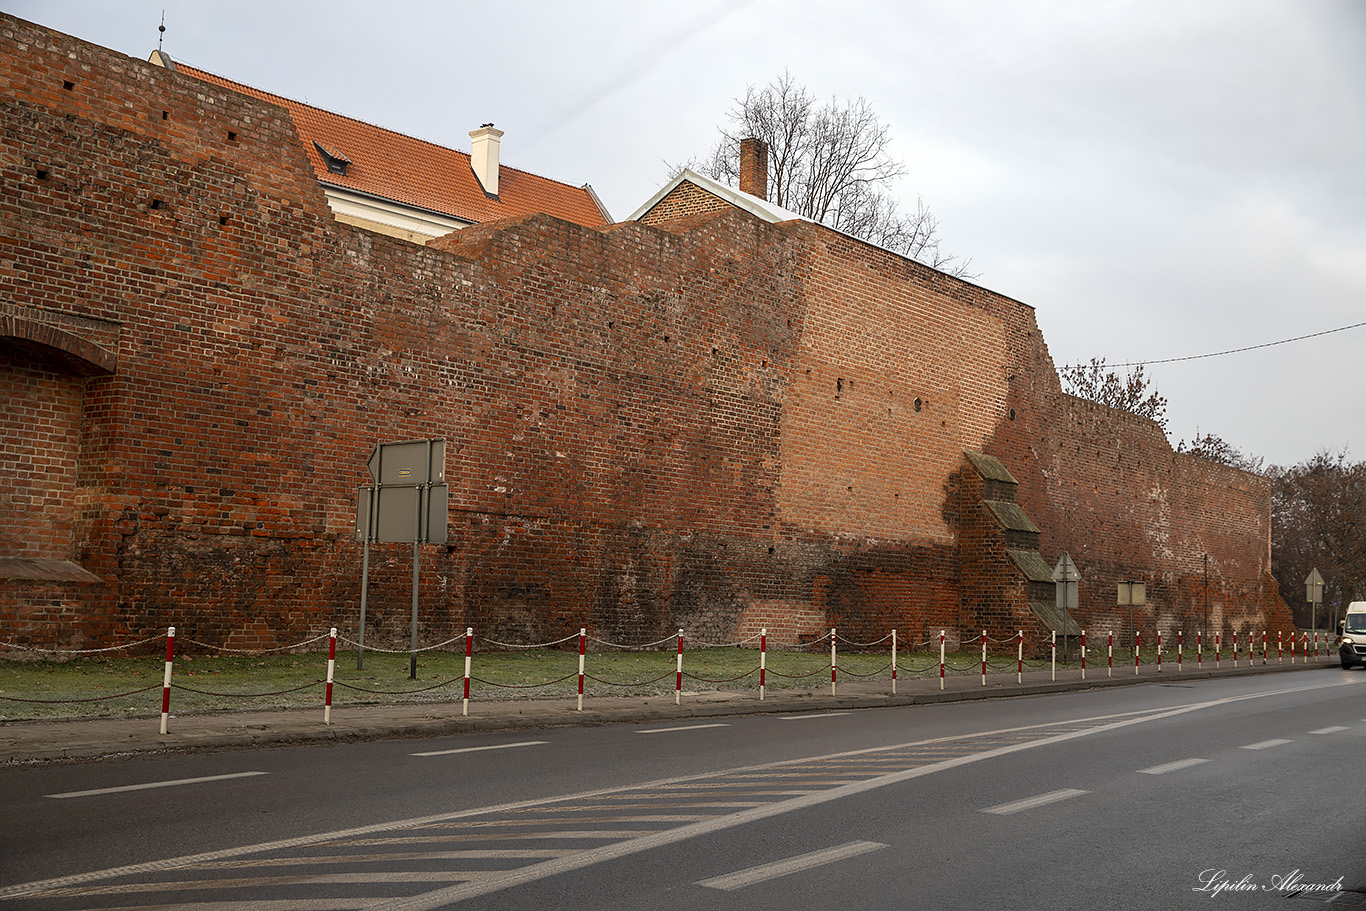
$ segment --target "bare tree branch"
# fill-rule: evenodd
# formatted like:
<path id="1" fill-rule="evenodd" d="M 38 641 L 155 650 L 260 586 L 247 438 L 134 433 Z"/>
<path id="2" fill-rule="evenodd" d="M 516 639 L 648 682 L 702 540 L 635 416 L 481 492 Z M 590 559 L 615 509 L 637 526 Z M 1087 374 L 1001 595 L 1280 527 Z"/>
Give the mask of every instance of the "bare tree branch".
<path id="1" fill-rule="evenodd" d="M 1154 420 L 1165 434 L 1167 430 L 1166 399 L 1154 390 L 1149 391 L 1149 379 L 1145 376 L 1142 365 L 1133 368 L 1122 381 L 1113 370 L 1107 370 L 1105 360 L 1094 358 L 1087 364 L 1061 367 L 1059 374 L 1065 390 L 1073 395 Z"/>
<path id="2" fill-rule="evenodd" d="M 724 183 L 739 183 L 739 142 L 751 137 L 764 141 L 769 147 L 768 200 L 788 210 L 960 278 L 974 279 L 980 276 L 969 271 L 972 259 L 963 260 L 940 247 L 937 221 L 919 196 L 914 212 L 902 213 L 890 192 L 891 184 L 907 172 L 904 164 L 890 155 L 891 133 L 864 99 L 820 103 L 787 70 L 763 88 L 749 87 L 743 99 L 735 99 L 726 115 L 728 124 L 718 127 L 719 139 L 705 160 L 691 159 L 682 165 Z"/>

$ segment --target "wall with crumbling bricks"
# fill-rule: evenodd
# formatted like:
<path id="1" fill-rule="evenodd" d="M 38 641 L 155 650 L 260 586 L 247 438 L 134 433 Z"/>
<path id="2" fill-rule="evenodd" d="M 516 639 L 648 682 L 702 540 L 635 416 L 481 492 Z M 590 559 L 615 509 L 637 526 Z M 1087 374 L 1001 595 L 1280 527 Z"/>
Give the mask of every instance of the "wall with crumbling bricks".
<path id="1" fill-rule="evenodd" d="M 176 626 L 186 637 L 238 647 L 272 646 L 357 619 L 360 549 L 353 539 L 354 497 L 374 443 L 434 436 L 448 440 L 449 543 L 421 549 L 423 639 L 435 642 L 472 627 L 503 642 L 554 639 L 586 626 L 617 641 L 652 641 L 680 627 L 712 642 L 766 628 L 791 642 L 837 625 L 853 639 L 957 625 L 965 596 L 984 587 L 961 554 L 959 474 L 965 447 L 995 454 L 1021 480 L 1020 499 L 1044 531 L 1044 553 L 1085 540 L 1096 565 L 1163 567 L 1156 548 L 1131 553 L 1103 517 L 1132 485 L 1126 467 L 1090 453 L 1092 427 L 1062 397 L 1030 308 L 809 224 L 768 225 L 733 210 L 592 230 L 541 216 L 469 228 L 420 247 L 334 222 L 285 111 L 12 19 L 0 20 L 1 171 L 10 199 L 0 216 L 0 301 L 29 324 L 52 326 L 116 353 L 114 372 L 82 371 L 62 345 L 0 339 L 0 383 L 22 403 L 0 425 L 6 463 L 35 467 L 0 472 L 0 488 L 44 507 L 10 515 L 24 533 L 0 538 L 0 561 L 35 553 L 72 560 L 103 580 L 87 583 L 9 578 L 0 582 L 0 622 L 19 642 L 88 645 Z M 1213 549 L 1226 579 L 1253 590 L 1264 541 L 1265 491 L 1252 484 L 1233 497 L 1228 474 L 1173 460 L 1165 441 L 1133 439 L 1167 464 L 1165 500 L 1135 500 L 1182 556 Z M 406 633 L 411 545 L 373 547 L 369 642 L 401 641 Z M 1085 506 L 1097 516 L 1087 527 L 1069 520 Z"/>

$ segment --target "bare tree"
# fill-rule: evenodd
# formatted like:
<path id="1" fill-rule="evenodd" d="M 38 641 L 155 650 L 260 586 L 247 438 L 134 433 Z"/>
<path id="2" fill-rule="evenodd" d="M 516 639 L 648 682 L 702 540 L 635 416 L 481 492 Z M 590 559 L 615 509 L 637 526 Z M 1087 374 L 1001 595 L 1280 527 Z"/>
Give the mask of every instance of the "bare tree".
<path id="1" fill-rule="evenodd" d="M 1263 469 L 1263 459 L 1241 451 L 1215 434 L 1207 433 L 1188 442 L 1184 440 L 1177 445 L 1176 451 L 1190 454 L 1207 460 L 1253 473 L 1261 473 Z"/>
<path id="2" fill-rule="evenodd" d="M 892 183 L 906 173 L 906 166 L 890 154 L 891 132 L 862 97 L 852 101 L 821 103 L 787 71 L 762 88 L 749 87 L 743 99 L 735 98 L 717 142 L 706 159 L 686 161 L 685 166 L 725 183 L 739 183 L 739 141 L 753 136 L 769 145 L 768 199 L 786 209 L 958 277 L 968 279 L 979 277 L 969 270 L 971 263 L 941 249 L 937 220 L 918 196 L 914 212 L 903 212 L 890 192 Z"/>
<path id="3" fill-rule="evenodd" d="M 1150 380 L 1144 374 L 1142 365 L 1135 366 L 1122 380 L 1113 369 L 1107 369 L 1105 359 L 1093 358 L 1088 364 L 1064 366 L 1058 372 L 1065 390 L 1070 394 L 1154 420 L 1165 434 L 1167 430 L 1166 399 L 1154 390 L 1150 390 Z"/>
<path id="4" fill-rule="evenodd" d="M 1273 483 L 1272 516 L 1272 564 L 1283 598 L 1298 610 L 1304 603 L 1304 581 L 1312 568 L 1318 568 L 1325 581 L 1325 606 L 1340 610 L 1349 601 L 1366 599 L 1366 462 L 1349 463 L 1345 453 L 1323 450 L 1304 463 L 1287 468 L 1273 467 L 1267 472 Z"/>

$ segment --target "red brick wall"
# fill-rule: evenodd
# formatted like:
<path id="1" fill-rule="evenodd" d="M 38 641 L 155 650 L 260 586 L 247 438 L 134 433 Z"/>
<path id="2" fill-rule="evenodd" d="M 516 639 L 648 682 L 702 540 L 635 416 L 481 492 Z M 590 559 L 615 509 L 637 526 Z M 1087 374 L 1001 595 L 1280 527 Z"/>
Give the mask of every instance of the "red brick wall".
<path id="1" fill-rule="evenodd" d="M 0 557 L 68 559 L 71 555 L 76 493 L 76 464 L 79 447 L 82 381 L 19 351 L 0 348 L 0 438 L 7 464 L 0 476 Z"/>
<path id="2" fill-rule="evenodd" d="M 963 577 L 957 479 L 965 447 L 996 454 L 1021 481 L 1020 499 L 1045 531 L 1045 553 L 1098 532 L 1092 563 L 1125 566 L 1131 546 L 1100 519 L 1080 526 L 1071 515 L 1090 504 L 1099 514 L 1121 499 L 1085 493 L 1134 486 L 1126 468 L 1089 455 L 1095 430 L 1067 410 L 1030 308 L 809 224 L 767 225 L 733 210 L 594 230 L 539 216 L 466 229 L 421 247 L 334 223 L 284 111 L 16 21 L 0 28 L 0 178 L 11 192 L 0 212 L 0 253 L 0 298 L 118 351 L 116 372 L 78 382 L 44 374 L 31 380 L 64 400 L 65 441 L 79 413 L 75 480 L 54 480 L 74 507 L 42 518 L 56 529 L 69 520 L 72 555 L 107 585 L 2 584 L 0 615 L 26 641 L 69 642 L 152 633 L 174 623 L 185 637 L 243 647 L 282 644 L 357 618 L 360 552 L 352 537 L 355 491 L 376 441 L 446 438 L 450 542 L 422 549 L 422 637 L 429 643 L 474 628 L 504 642 L 555 639 L 586 627 L 615 641 L 653 641 L 679 628 L 716 642 L 763 625 L 800 637 L 836 624 L 848 638 L 875 640 L 891 626 L 927 635 L 962 619 L 963 597 L 986 598 L 981 579 Z M 1265 491 L 1228 492 L 1229 475 L 1170 468 L 1168 513 L 1149 501 L 1135 508 L 1163 519 L 1174 556 L 1214 550 L 1230 586 L 1258 587 Z M 369 641 L 406 642 L 411 546 L 374 546 Z M 67 458 L 37 435 L 4 436 L 4 461 L 41 447 Z M 1139 461 L 1177 465 L 1163 441 L 1138 437 Z M 25 384 L 33 365 L 0 365 L 0 383 Z M 0 469 L 3 485 L 34 484 Z"/>
<path id="3" fill-rule="evenodd" d="M 1289 614 L 1264 597 L 1269 558 L 1269 487 L 1264 479 L 1172 451 L 1155 423 L 1064 395 L 1031 307 L 811 225 L 785 225 L 783 230 L 810 243 L 800 321 L 800 358 L 783 411 L 781 517 L 798 534 L 824 533 L 864 551 L 949 548 L 948 559 L 907 562 L 857 609 L 842 612 L 880 626 L 899 614 L 974 628 L 1028 626 L 1026 585 L 1004 552 L 1004 538 L 980 505 L 979 491 L 958 489 L 962 450 L 975 449 L 997 457 L 1019 480 L 1018 501 L 1042 531 L 1040 550 L 1050 566 L 1067 550 L 1083 571 L 1080 623 L 1128 628 L 1129 614 L 1114 607 L 1119 579 L 1147 581 L 1150 607 L 1134 615 L 1141 627 L 1170 633 L 1204 620 L 1203 554 L 1210 553 L 1210 624 L 1231 631 L 1288 628 Z M 912 592 L 909 581 L 922 578 L 953 582 Z"/>
<path id="4" fill-rule="evenodd" d="M 731 204 L 709 193 L 690 182 L 685 181 L 680 184 L 639 219 L 642 224 L 657 225 L 681 217 L 728 210 L 732 208 Z"/>

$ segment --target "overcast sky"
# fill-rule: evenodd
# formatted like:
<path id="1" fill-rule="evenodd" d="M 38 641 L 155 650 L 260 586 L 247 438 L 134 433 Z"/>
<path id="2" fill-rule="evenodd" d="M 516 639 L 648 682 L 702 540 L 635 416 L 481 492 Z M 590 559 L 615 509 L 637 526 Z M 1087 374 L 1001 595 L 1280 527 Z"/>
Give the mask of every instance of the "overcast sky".
<path id="1" fill-rule="evenodd" d="M 1366 321 L 1366 2 L 1351 0 L 905 0 L 884 3 L 772 0 L 733 3 L 553 2 L 186 2 L 182 0 L 7 0 L 5 7 L 21 16 L 142 59 L 155 48 L 163 8 L 167 54 L 226 77 L 455 148 L 468 149 L 468 131 L 489 120 L 503 129 L 502 162 L 574 184 L 591 183 L 615 219 L 627 217 L 668 178 L 666 164 L 708 151 L 730 99 L 788 69 L 818 97 L 865 97 L 892 129 L 896 154 L 908 164 L 897 194 L 911 208 L 918 193 L 939 219 L 944 247 L 971 258 L 980 284 L 1032 306 L 1058 366 L 1101 356 L 1113 364 L 1201 355 L 1332 330 Z M 1157 390 L 1167 398 L 1172 444 L 1210 432 L 1272 464 L 1294 464 L 1328 448 L 1366 459 L 1366 326 L 1256 351 L 1147 367 Z"/>

